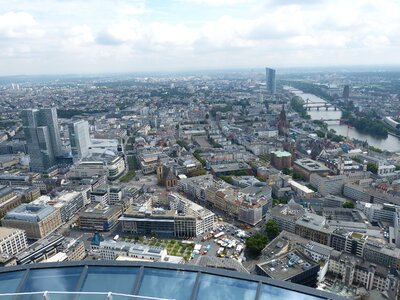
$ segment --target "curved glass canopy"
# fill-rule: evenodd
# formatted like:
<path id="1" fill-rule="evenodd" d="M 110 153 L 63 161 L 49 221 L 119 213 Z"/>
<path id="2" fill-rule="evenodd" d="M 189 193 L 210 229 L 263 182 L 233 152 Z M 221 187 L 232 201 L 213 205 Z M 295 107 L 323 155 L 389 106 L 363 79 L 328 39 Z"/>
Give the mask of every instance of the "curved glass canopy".
<path id="1" fill-rule="evenodd" d="M 82 261 L 75 262 L 27 265 L 0 269 L 0 300 L 9 299 L 25 300 L 44 299 L 58 300 L 65 299 L 89 300 L 106 299 L 120 300 L 127 299 L 170 299 L 183 300 L 190 299 L 207 300 L 211 299 L 248 300 L 303 300 L 344 299 L 329 293 L 286 282 L 278 281 L 263 277 L 218 269 L 186 265 L 178 265 L 162 263 L 157 263 L 102 261 Z M 5 295 L 9 293 L 18 293 L 18 295 Z M 48 294 L 42 293 L 49 290 Z M 90 294 L 92 292 L 99 294 Z"/>

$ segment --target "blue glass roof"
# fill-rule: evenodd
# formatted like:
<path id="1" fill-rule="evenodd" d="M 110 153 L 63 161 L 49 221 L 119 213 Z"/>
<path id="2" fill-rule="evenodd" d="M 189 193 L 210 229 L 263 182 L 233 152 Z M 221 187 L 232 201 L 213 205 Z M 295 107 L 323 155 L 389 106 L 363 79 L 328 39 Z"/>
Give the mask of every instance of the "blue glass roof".
<path id="1" fill-rule="evenodd" d="M 303 300 L 344 299 L 335 295 L 291 283 L 278 281 L 264 277 L 217 269 L 186 265 L 179 265 L 160 263 L 102 261 L 83 261 L 49 264 L 34 264 L 0 269 L 0 300 L 13 299 L 11 296 L 1 297 L 1 293 L 14 293 L 48 291 L 87 292 L 107 292 L 182 300 L 190 299 L 207 300 L 211 299 L 248 300 Z M 26 295 L 16 298 L 25 300 L 43 299 L 43 295 Z M 74 297 L 74 299 L 106 299 L 97 295 L 82 295 Z M 52 295 L 50 299 L 72 299 L 71 295 Z M 113 299 L 121 300 L 126 298 L 116 295 Z"/>

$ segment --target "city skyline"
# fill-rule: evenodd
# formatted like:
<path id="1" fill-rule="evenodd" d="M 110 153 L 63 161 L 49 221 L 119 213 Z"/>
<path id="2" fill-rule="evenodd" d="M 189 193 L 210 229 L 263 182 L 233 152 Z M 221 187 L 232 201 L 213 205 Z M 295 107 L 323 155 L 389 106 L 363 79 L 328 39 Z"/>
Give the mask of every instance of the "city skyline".
<path id="1" fill-rule="evenodd" d="M 127 1 L 121 0 L 116 2 L 98 1 L 47 1 L 19 1 L 3 4 L 0 10 L 0 37 L 2 54 L 0 61 L 3 67 L 0 75 L 132 72 L 176 71 L 235 68 L 252 68 L 264 65 L 270 65 L 277 69 L 285 67 L 371 65 L 400 65 L 397 55 L 399 44 L 397 34 L 400 24 L 397 17 L 400 12 L 400 3 L 388 0 L 377 3 L 370 1 L 338 1 L 334 5 L 326 1 L 310 1 L 305 4 L 300 1 L 268 1 L 264 2 L 235 0 L 231 1 L 183 0 L 169 2 L 153 1 Z"/>

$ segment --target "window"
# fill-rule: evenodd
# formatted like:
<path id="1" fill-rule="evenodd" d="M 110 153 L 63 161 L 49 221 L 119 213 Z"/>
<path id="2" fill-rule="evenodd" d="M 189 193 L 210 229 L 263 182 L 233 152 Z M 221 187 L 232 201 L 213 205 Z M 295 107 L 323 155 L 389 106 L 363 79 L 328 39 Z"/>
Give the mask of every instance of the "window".
<path id="1" fill-rule="evenodd" d="M 139 291 L 139 295 L 145 296 L 169 298 L 179 300 L 184 300 L 189 299 L 191 294 L 192 290 L 197 274 L 196 272 L 181 271 L 157 269 L 149 268 L 145 268 Z"/>

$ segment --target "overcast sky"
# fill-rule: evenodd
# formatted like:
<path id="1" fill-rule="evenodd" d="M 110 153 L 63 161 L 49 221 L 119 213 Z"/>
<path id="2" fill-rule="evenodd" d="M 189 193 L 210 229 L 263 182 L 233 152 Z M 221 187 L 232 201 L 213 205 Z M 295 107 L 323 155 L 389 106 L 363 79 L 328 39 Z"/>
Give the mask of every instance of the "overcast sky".
<path id="1" fill-rule="evenodd" d="M 400 65 L 400 0 L 394 0 L 245 0 L 71 0 L 0 0 L 0 75 L 25 74 L 128 72 L 145 71 L 170 71 L 231 68 L 327 66 L 350 65 Z"/>

